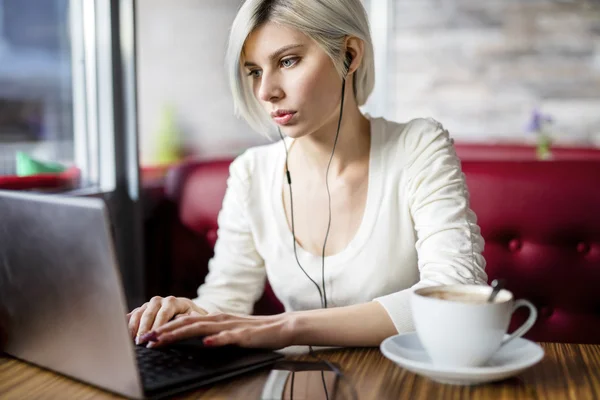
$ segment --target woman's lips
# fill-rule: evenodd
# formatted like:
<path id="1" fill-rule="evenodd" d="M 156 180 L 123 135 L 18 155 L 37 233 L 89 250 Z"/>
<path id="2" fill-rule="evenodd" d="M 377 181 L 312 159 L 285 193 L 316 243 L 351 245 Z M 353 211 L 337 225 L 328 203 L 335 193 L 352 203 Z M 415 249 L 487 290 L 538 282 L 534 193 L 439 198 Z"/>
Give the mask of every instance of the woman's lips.
<path id="1" fill-rule="evenodd" d="M 289 123 L 294 116 L 296 112 L 291 112 L 289 113 L 283 113 L 279 115 L 273 117 L 274 121 L 278 124 L 281 125 L 285 125 Z"/>

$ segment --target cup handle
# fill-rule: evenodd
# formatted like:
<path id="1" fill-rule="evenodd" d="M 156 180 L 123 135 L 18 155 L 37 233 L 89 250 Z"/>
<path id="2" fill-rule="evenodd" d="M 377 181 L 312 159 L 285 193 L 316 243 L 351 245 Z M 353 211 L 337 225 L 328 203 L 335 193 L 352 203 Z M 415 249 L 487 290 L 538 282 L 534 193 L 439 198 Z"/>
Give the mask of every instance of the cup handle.
<path id="1" fill-rule="evenodd" d="M 529 308 L 530 312 L 528 319 L 508 337 L 502 340 L 500 347 L 504 345 L 516 338 L 524 335 L 534 324 L 537 318 L 537 311 L 534 305 L 530 301 L 523 299 L 519 299 L 514 303 L 511 315 L 515 312 L 514 311 L 520 307 L 525 306 Z"/>

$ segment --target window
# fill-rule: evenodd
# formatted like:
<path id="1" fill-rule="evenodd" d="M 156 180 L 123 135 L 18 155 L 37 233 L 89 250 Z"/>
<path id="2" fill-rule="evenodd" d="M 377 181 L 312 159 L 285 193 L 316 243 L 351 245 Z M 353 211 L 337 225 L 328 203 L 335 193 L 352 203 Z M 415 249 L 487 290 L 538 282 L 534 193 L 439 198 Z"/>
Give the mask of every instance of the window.
<path id="1" fill-rule="evenodd" d="M 14 177 L 18 152 L 26 153 L 43 166 L 59 163 L 69 168 L 64 175 L 71 176 L 70 171 L 77 170 L 80 178 L 76 186 L 54 190 L 70 196 L 93 196 L 105 199 L 115 231 L 115 244 L 123 281 L 130 306 L 142 304 L 144 290 L 139 179 L 137 148 L 135 53 L 135 0 L 0 0 L 0 188 L 40 190 L 39 181 L 48 182 L 44 179 Z"/>
<path id="2" fill-rule="evenodd" d="M 51 161 L 72 165 L 74 160 L 73 108 L 71 54 L 71 40 L 69 18 L 69 0 L 0 0 L 0 175 L 11 175 L 16 173 L 16 152 L 23 152 L 41 161 Z"/>

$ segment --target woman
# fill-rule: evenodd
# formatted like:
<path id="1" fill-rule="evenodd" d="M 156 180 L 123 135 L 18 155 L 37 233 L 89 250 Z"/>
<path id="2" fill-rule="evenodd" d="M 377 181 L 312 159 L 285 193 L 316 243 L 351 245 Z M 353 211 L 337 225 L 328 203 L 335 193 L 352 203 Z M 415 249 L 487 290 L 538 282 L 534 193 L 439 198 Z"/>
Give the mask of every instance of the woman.
<path id="1" fill-rule="evenodd" d="M 195 336 L 205 336 L 204 343 L 209 346 L 232 344 L 250 347 L 282 348 L 290 345 L 375 346 L 392 334 L 413 330 L 408 294 L 417 287 L 462 283 L 486 284 L 483 240 L 473 212 L 469 208 L 467 188 L 450 137 L 440 124 L 430 119 L 416 119 L 403 124 L 363 115 L 358 107 L 366 102 L 374 83 L 373 51 L 366 14 L 359 0 L 248 0 L 243 4 L 233 24 L 228 49 L 228 63 L 235 108 L 256 130 L 264 132 L 275 123 L 285 140 L 246 151 L 231 164 L 228 187 L 219 218 L 219 236 L 205 283 L 199 288 L 197 299 L 157 297 L 128 314 L 129 326 L 137 341 L 153 347 Z M 262 292 L 266 276 L 287 311 L 276 316 L 247 316 Z"/>

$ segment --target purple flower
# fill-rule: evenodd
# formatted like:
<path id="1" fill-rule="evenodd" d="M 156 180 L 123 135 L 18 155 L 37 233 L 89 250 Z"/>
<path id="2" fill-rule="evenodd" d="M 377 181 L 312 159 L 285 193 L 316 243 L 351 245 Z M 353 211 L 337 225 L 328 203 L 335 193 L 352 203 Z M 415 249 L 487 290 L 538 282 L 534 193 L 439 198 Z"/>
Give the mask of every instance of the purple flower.
<path id="1" fill-rule="evenodd" d="M 549 115 L 540 113 L 536 108 L 532 113 L 530 120 L 525 130 L 530 133 L 537 133 L 541 131 L 543 126 L 545 122 L 549 123 L 553 123 L 553 118 Z"/>

